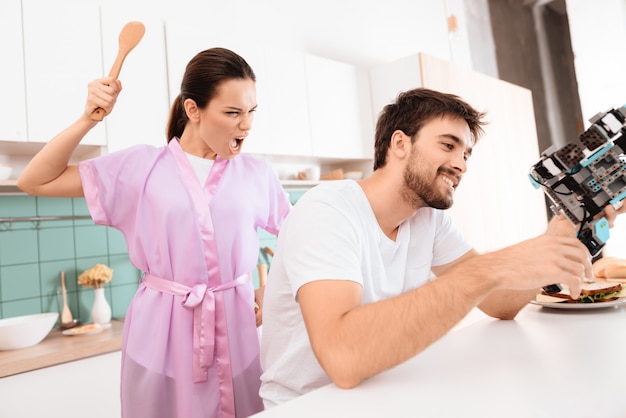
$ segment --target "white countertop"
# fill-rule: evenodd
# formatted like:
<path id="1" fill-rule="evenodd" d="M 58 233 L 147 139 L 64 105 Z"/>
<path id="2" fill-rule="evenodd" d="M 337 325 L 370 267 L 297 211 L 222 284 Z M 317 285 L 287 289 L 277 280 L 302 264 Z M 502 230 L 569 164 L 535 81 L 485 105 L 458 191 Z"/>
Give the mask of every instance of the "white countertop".
<path id="1" fill-rule="evenodd" d="M 0 351 L 0 378 L 43 368 L 121 350 L 122 346 L 123 321 L 113 320 L 110 327 L 97 334 L 70 336 L 63 335 L 59 329 L 53 329 L 43 341 L 34 346 L 18 350 Z"/>
<path id="2" fill-rule="evenodd" d="M 513 321 L 496 320 L 474 313 L 447 335 L 420 354 L 399 366 L 371 378 L 354 389 L 345 390 L 329 385 L 254 416 L 259 418 L 304 417 L 496 417 L 550 418 L 555 417 L 626 418 L 626 326 L 626 306 L 587 310 L 550 309 L 529 304 Z"/>

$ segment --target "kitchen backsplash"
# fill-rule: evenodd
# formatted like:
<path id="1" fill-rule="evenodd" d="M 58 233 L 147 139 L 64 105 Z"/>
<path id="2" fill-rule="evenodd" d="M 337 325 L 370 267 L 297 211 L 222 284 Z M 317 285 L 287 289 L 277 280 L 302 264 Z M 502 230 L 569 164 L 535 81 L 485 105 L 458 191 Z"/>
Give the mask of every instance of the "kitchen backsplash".
<path id="1" fill-rule="evenodd" d="M 0 318 L 44 312 L 59 312 L 62 305 L 61 286 L 61 271 L 65 272 L 68 304 L 74 317 L 83 322 L 91 321 L 90 314 L 94 293 L 92 288 L 86 288 L 77 284 L 77 275 L 99 263 L 105 264 L 114 270 L 112 281 L 105 285 L 105 295 L 111 306 L 113 318 L 120 318 L 124 316 L 139 283 L 140 273 L 130 262 L 126 244 L 122 234 L 113 228 L 95 225 L 91 219 L 64 219 L 56 220 L 0 222 Z M 79 217 L 90 215 L 83 198 L 46 198 L 21 195 L 0 195 L 0 218 L 55 217 Z M 259 230 L 260 248 L 275 248 L 275 236 Z M 290 199 L 293 205 L 304 191 L 289 191 Z M 255 288 L 258 284 L 258 273 L 253 271 Z"/>
<path id="2" fill-rule="evenodd" d="M 105 295 L 111 306 L 113 317 L 123 317 L 137 287 L 141 273 L 130 264 L 126 245 L 121 233 L 114 229 L 97 225 L 90 219 L 71 219 L 63 220 L 0 222 L 0 316 L 4 318 L 42 312 L 60 312 L 59 306 L 62 302 L 60 272 L 65 271 L 68 304 L 74 317 L 83 322 L 91 321 L 90 312 L 94 295 L 93 289 L 82 287 L 76 283 L 79 274 L 99 263 L 110 266 L 114 270 L 112 281 L 105 285 Z M 21 195 L 0 196 L 0 217 L 5 218 L 89 216 L 84 199 L 44 198 Z"/>

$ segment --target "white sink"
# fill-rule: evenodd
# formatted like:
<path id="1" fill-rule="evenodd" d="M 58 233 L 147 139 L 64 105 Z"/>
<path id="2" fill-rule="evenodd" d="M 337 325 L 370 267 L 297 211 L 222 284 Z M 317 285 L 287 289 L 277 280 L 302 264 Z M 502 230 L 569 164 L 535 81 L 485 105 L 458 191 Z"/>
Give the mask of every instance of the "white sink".
<path id="1" fill-rule="evenodd" d="M 46 337 L 56 322 L 59 314 L 55 312 L 36 314 L 0 319 L 0 350 L 12 350 L 24 348 L 36 345 Z"/>

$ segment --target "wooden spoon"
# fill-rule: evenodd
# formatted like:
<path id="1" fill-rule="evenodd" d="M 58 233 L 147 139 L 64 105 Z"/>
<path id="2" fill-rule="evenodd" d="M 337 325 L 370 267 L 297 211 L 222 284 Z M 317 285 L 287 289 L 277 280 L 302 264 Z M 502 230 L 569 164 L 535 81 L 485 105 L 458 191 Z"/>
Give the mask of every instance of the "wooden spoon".
<path id="1" fill-rule="evenodd" d="M 145 32 L 145 26 L 140 22 L 128 22 L 122 29 L 119 36 L 119 41 L 118 54 L 114 63 L 108 76 L 117 79 L 121 70 L 122 65 L 127 55 L 141 40 Z M 91 115 L 91 119 L 95 121 L 102 121 L 105 115 L 104 109 L 98 107 Z"/>
<path id="2" fill-rule="evenodd" d="M 259 287 L 261 288 L 265 287 L 267 279 L 268 269 L 268 268 L 267 264 L 258 264 L 257 266 L 259 277 Z"/>
<path id="3" fill-rule="evenodd" d="M 63 271 L 61 273 L 62 294 L 63 302 L 63 306 L 61 318 L 61 324 L 68 324 L 73 322 L 72 315 L 67 303 L 67 299 L 65 281 L 65 275 Z"/>

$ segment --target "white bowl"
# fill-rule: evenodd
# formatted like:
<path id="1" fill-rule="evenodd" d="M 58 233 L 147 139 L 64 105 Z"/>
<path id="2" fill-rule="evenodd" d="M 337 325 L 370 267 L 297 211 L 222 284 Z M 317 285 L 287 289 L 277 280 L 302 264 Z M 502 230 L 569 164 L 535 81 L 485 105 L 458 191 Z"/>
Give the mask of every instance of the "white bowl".
<path id="1" fill-rule="evenodd" d="M 12 350 L 24 348 L 36 345 L 46 337 L 54 325 L 59 315 L 57 312 L 36 314 L 0 319 L 0 350 Z"/>
<path id="2" fill-rule="evenodd" d="M 3 180 L 8 180 L 10 177 L 12 173 L 13 169 L 12 167 L 4 164 L 0 164 L 0 181 Z"/>
<path id="3" fill-rule="evenodd" d="M 359 170 L 356 170 L 352 171 L 345 171 L 344 174 L 344 179 L 360 180 L 363 176 L 363 172 Z"/>

